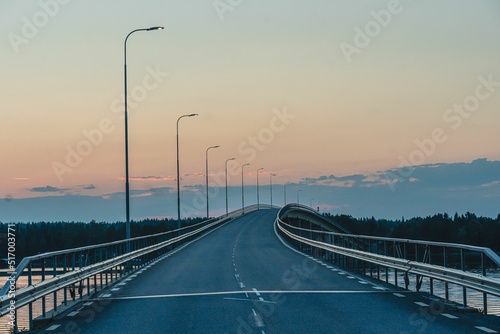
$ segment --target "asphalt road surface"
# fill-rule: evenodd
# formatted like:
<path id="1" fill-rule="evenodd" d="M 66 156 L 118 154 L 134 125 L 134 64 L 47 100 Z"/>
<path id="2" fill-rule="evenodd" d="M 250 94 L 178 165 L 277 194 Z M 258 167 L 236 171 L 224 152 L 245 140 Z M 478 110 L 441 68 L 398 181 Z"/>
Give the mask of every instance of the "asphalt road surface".
<path id="1" fill-rule="evenodd" d="M 257 211 L 233 220 L 179 251 L 137 272 L 100 294 L 99 298 L 87 302 L 39 332 L 48 333 L 195 333 L 354 333 L 500 333 L 500 317 L 455 313 L 440 302 L 419 293 L 405 291 L 380 282 L 346 272 L 341 269 L 293 250 L 284 245 L 276 235 L 272 225 L 278 210 Z"/>

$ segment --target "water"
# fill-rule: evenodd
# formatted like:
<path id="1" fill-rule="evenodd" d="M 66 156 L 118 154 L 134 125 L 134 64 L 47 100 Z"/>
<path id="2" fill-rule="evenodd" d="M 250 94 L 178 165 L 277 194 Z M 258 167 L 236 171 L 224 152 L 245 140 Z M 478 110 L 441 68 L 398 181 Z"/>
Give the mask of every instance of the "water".
<path id="1" fill-rule="evenodd" d="M 18 327 L 20 331 L 29 329 L 29 309 L 27 305 L 17 310 Z M 67 305 L 71 305 L 73 303 L 69 289 L 69 288 L 57 291 L 56 295 L 57 307 L 60 308 L 64 303 L 65 293 L 66 291 Z M 45 296 L 45 317 L 49 318 L 52 316 L 54 307 L 54 293 Z M 32 304 L 33 319 L 42 316 L 43 312 L 43 299 L 39 299 Z M 11 320 L 6 316 L 0 317 L 0 334 L 5 334 L 10 333 L 11 326 L 7 323 Z M 28 286 L 28 276 L 21 276 L 18 280 L 16 286 L 17 289 Z M 0 279 L 0 283 L 2 287 L 9 278 L 3 275 Z M 95 287 L 93 284 L 93 280 L 90 280 L 90 291 L 91 295 L 95 291 Z M 85 295 L 87 294 L 86 280 L 82 286 L 82 294 Z M 41 276 L 33 276 L 33 283 L 40 282 L 41 280 Z M 80 285 L 77 285 L 75 290 L 76 297 L 78 302 Z M 99 278 L 97 284 L 100 286 Z"/>
<path id="2" fill-rule="evenodd" d="M 483 293 L 471 289 L 467 289 L 467 306 L 478 309 L 482 311 L 484 307 L 483 302 Z M 449 300 L 462 305 L 463 303 L 463 287 L 455 284 L 448 284 Z M 487 299 L 488 314 L 493 315 L 500 316 L 500 297 L 488 295 Z M 433 284 L 434 295 L 443 299 L 445 299 L 445 283 L 434 279 Z M 430 293 L 430 279 L 424 278 L 419 292 L 426 292 Z M 487 270 L 486 277 L 500 280 L 500 270 Z M 416 291 L 416 280 L 415 275 L 409 275 L 410 283 L 408 289 L 412 291 Z M 398 271 L 398 287 L 405 287 L 404 272 Z M 389 268 L 388 279 L 389 283 L 394 284 L 394 271 Z M 380 270 L 380 280 L 385 282 L 385 270 Z M 377 274 L 375 269 L 372 273 L 375 278 Z M 370 274 L 369 269 L 366 275 Z"/>

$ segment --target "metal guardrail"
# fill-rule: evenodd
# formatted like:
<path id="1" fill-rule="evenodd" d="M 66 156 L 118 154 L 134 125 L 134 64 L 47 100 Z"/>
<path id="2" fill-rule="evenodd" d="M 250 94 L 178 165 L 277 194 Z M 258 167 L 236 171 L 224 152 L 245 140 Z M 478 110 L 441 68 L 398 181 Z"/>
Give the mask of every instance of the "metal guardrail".
<path id="1" fill-rule="evenodd" d="M 291 203 L 281 208 L 280 213 L 282 215 L 291 211 L 299 211 L 306 212 L 321 221 L 328 222 L 334 230 L 341 231 L 339 232 L 345 233 L 349 233 L 349 231 L 345 228 L 333 220 L 320 214 L 319 212 L 307 206 L 299 204 L 293 203 Z"/>
<path id="2" fill-rule="evenodd" d="M 50 310 L 52 317 L 64 310 L 70 300 L 75 301 L 92 295 L 139 268 L 156 259 L 175 247 L 180 245 L 202 234 L 243 214 L 260 209 L 266 209 L 271 207 L 266 205 L 253 205 L 214 219 L 211 219 L 179 229 L 161 233 L 101 244 L 40 254 L 24 258 L 18 265 L 0 292 L 0 316 L 13 314 L 15 318 L 13 332 L 17 331 L 17 311 L 24 307 L 28 307 L 28 328 L 33 329 L 33 302 L 41 300 L 41 317 L 45 318 Z M 27 286 L 17 287 L 18 278 L 28 276 Z M 52 309 L 46 302 L 47 295 L 52 295 Z M 63 291 L 62 299 L 59 303 L 58 292 Z"/>
<path id="3" fill-rule="evenodd" d="M 463 287 L 463 305 L 467 307 L 467 288 L 481 292 L 483 296 L 483 312 L 487 314 L 487 295 L 500 296 L 500 280 L 486 277 L 486 268 L 488 264 L 498 269 L 500 265 L 500 257 L 489 248 L 467 245 L 414 240 L 356 235 L 309 229 L 285 223 L 283 220 L 291 209 L 310 211 L 312 209 L 292 204 L 281 209 L 277 216 L 276 223 L 280 232 L 288 238 L 301 245 L 307 245 L 317 250 L 335 255 L 333 261 L 347 265 L 349 258 L 353 267 L 368 263 L 377 266 L 377 276 L 380 280 L 379 267 L 386 268 L 386 282 L 388 282 L 387 268 L 394 269 L 395 285 L 397 285 L 397 271 L 404 272 L 406 289 L 408 289 L 410 273 L 416 276 L 416 289 L 419 290 L 424 277 L 430 279 L 430 293 L 433 294 L 433 280 L 445 282 L 445 298 L 448 299 L 448 284 L 453 284 Z M 481 268 L 481 274 L 466 271 L 465 260 L 466 256 L 477 258 Z M 457 257 L 457 261 L 450 261 L 450 257 Z M 358 261 L 354 265 L 352 261 Z M 435 263 L 442 260 L 440 264 Z"/>

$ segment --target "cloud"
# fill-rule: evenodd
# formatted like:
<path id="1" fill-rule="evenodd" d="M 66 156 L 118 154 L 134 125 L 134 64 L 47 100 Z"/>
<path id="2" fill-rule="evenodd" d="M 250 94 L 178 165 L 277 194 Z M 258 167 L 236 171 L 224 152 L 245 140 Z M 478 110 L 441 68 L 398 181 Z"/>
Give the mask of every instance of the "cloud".
<path id="1" fill-rule="evenodd" d="M 134 181 L 171 181 L 176 180 L 176 178 L 172 176 L 137 176 L 133 177 L 129 177 L 129 180 Z M 119 179 L 123 179 L 125 178 L 121 178 Z"/>
<path id="2" fill-rule="evenodd" d="M 59 188 L 47 185 L 48 186 L 42 187 L 35 187 L 30 189 L 31 192 L 40 192 L 44 193 L 51 192 L 62 192 L 68 190 L 68 189 Z"/>
<path id="3" fill-rule="evenodd" d="M 312 204 L 323 212 L 348 214 L 357 217 L 372 217 L 394 219 L 405 217 L 425 216 L 445 212 L 450 214 L 470 212 L 495 218 L 499 214 L 500 188 L 500 161 L 489 161 L 484 158 L 470 162 L 429 164 L 414 167 L 410 176 L 394 178 L 393 173 L 408 171 L 403 168 L 370 173 L 341 176 L 329 174 L 315 178 L 304 178 L 301 183 L 289 183 L 284 188 L 274 183 L 273 204 L 282 205 L 286 195 L 287 203 L 297 200 L 302 204 Z M 52 186 L 32 188 L 32 192 L 45 193 L 40 197 L 17 199 L 13 201 L 0 201 L 0 209 L 6 220 L 21 221 L 44 219 L 56 221 L 63 219 L 92 219 L 114 221 L 122 219 L 125 203 L 125 193 L 121 191 L 99 196 L 88 196 L 68 194 L 75 189 L 63 189 Z M 161 216 L 177 217 L 177 187 L 143 187 L 146 189 L 132 189 L 130 193 L 132 217 Z M 205 203 L 197 193 L 198 189 L 203 188 L 202 184 L 183 186 L 181 201 L 187 216 L 205 215 Z M 225 188 L 211 186 L 213 195 L 210 199 L 211 214 L 225 214 Z M 229 206 L 230 210 L 241 207 L 241 187 L 230 186 Z M 256 187 L 248 185 L 245 189 L 245 205 L 256 204 Z M 260 187 L 260 203 L 270 203 L 270 194 L 269 187 Z M 90 188 L 95 185 L 78 185 L 76 189 Z M 87 210 L 91 206 L 93 210 Z"/>
<path id="4" fill-rule="evenodd" d="M 195 173 L 185 173 L 181 175 L 181 180 L 184 177 L 188 178 L 188 177 L 190 178 L 194 178 L 206 176 L 204 175 L 206 174 L 199 172 Z"/>
<path id="5" fill-rule="evenodd" d="M 345 188 L 352 188 L 373 187 L 380 186 L 389 187 L 394 190 L 398 187 L 417 187 L 421 188 L 430 187 L 474 187 L 478 186 L 489 187 L 499 185 L 498 172 L 500 169 L 500 161 L 489 161 L 486 159 L 478 159 L 468 163 L 441 163 L 399 168 L 368 174 L 356 174 L 339 177 L 332 175 L 315 178 L 306 178 L 302 179 L 302 183 L 309 185 L 322 185 Z"/>
<path id="6" fill-rule="evenodd" d="M 365 187 L 370 186 L 374 184 L 381 184 L 381 177 L 375 174 L 369 174 L 365 175 L 361 174 L 354 174 L 350 175 L 338 177 L 334 175 L 325 176 L 321 176 L 318 178 L 306 178 L 302 179 L 302 183 L 309 185 L 323 185 L 335 187 L 342 187 L 346 188 L 359 187 Z"/>
<path id="7" fill-rule="evenodd" d="M 168 194 L 172 192 L 173 188 L 169 187 L 159 187 L 157 188 L 152 188 L 141 190 L 130 190 L 130 197 L 151 197 L 149 196 L 162 197 L 167 196 Z M 107 194 L 100 196 L 100 197 L 104 199 L 124 199 L 125 197 L 125 193 L 123 192 L 116 192 L 114 193 Z"/>
<path id="8" fill-rule="evenodd" d="M 90 185 L 83 186 L 83 189 L 87 190 L 91 190 L 96 189 L 96 186 L 92 184 Z"/>

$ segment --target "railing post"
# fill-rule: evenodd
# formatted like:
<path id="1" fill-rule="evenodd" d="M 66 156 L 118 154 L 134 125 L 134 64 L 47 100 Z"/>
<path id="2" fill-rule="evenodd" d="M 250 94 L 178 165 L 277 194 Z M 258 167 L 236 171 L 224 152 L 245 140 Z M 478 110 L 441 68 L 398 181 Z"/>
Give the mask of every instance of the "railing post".
<path id="1" fill-rule="evenodd" d="M 77 253 L 73 252 L 72 259 L 72 269 L 73 273 L 75 271 L 76 263 L 76 254 Z M 76 293 L 76 285 L 74 284 L 72 284 L 73 292 L 71 295 L 73 301 L 75 301 Z M 66 303 L 65 305 L 67 305 Z"/>
<path id="2" fill-rule="evenodd" d="M 443 246 L 443 265 L 446 269 L 447 265 L 447 255 L 446 246 Z"/>
<path id="3" fill-rule="evenodd" d="M 67 271 L 67 254 L 65 254 L 63 258 L 63 273 L 66 273 Z M 64 300 L 63 302 L 66 306 L 67 302 L 67 290 L 68 289 L 64 288 L 63 296 Z M 54 298 L 54 309 L 57 310 L 56 303 L 56 298 Z"/>
<path id="4" fill-rule="evenodd" d="M 29 329 L 32 330 L 33 328 L 33 308 L 32 303 L 29 303 L 28 311 L 29 315 L 28 314 L 29 320 Z M 28 286 L 31 286 L 32 284 L 32 262 L 29 263 L 28 272 Z M 17 324 L 14 328 L 15 331 L 17 331 Z M 17 313 L 16 315 L 16 320 L 17 318 Z"/>
<path id="5" fill-rule="evenodd" d="M 45 296 L 43 297 L 42 298 L 42 316 L 45 317 L 46 313 L 46 300 Z M 42 283 L 45 279 L 45 259 L 42 259 L 42 267 L 41 277 Z"/>
<path id="6" fill-rule="evenodd" d="M 461 270 L 464 271 L 465 271 L 465 256 L 464 251 L 461 247 L 460 252 Z M 463 286 L 463 304 L 465 308 L 467 305 L 467 291 L 465 286 Z"/>
<path id="7" fill-rule="evenodd" d="M 486 271 L 485 257 L 483 252 L 481 252 L 481 263 L 482 275 L 486 277 L 487 272 Z M 483 293 L 483 312 L 485 315 L 488 314 L 487 295 L 484 291 Z"/>

